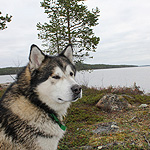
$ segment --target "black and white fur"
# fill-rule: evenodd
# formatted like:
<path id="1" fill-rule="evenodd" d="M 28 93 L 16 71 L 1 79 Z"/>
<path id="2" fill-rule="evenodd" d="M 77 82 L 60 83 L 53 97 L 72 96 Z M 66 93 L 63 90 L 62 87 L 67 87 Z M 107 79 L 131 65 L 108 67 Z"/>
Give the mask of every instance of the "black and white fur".
<path id="1" fill-rule="evenodd" d="M 0 149 L 3 150 L 7 149 L 8 150 L 56 150 L 59 141 L 63 136 L 65 132 L 60 127 L 53 117 L 49 114 L 54 114 L 60 121 L 62 124 L 63 116 L 67 114 L 67 109 L 70 105 L 70 103 L 75 101 L 82 96 L 82 91 L 80 86 L 76 82 L 74 78 L 76 73 L 75 67 L 72 62 L 73 56 L 72 45 L 68 45 L 62 53 L 57 56 L 48 56 L 43 53 L 36 45 L 32 45 L 31 48 L 29 58 L 29 63 L 24 68 L 22 72 L 18 74 L 17 81 L 12 84 L 7 90 L 3 96 L 0 103 Z"/>

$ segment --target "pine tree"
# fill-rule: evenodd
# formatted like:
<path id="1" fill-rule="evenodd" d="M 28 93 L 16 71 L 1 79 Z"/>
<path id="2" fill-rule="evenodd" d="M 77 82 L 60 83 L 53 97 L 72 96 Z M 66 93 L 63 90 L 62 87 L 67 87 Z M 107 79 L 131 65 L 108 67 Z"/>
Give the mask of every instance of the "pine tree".
<path id="1" fill-rule="evenodd" d="M 1 15 L 2 13 L 0 11 L 0 16 L 1 14 L 0 19 L 0 30 L 3 30 L 7 28 L 6 23 L 6 22 L 10 22 L 12 17 L 12 16 L 9 17 L 7 13 L 5 17 Z"/>
<path id="2" fill-rule="evenodd" d="M 37 29 L 41 31 L 38 35 L 39 39 L 43 40 L 44 44 L 42 45 L 48 47 L 46 51 L 54 54 L 59 52 L 62 51 L 64 46 L 69 43 L 73 44 L 75 49 L 75 53 L 74 54 L 76 58 L 76 61 L 83 61 L 86 57 L 90 57 L 89 52 L 95 52 L 97 46 L 100 40 L 100 38 L 95 36 L 93 31 L 93 27 L 97 25 L 98 25 L 99 9 L 97 8 L 90 11 L 86 8 L 88 7 L 84 5 L 83 0 L 43 0 L 45 1 L 41 2 L 41 8 L 42 6 L 45 10 L 46 15 L 47 14 L 49 19 L 49 23 L 44 23 L 43 25 L 40 23 L 37 24 Z"/>

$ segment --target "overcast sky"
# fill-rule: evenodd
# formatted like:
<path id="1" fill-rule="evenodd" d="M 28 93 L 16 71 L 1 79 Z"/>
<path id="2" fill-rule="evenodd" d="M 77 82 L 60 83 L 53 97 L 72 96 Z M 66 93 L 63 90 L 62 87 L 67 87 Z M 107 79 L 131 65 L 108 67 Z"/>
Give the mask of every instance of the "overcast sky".
<path id="1" fill-rule="evenodd" d="M 89 9 L 99 7 L 100 10 L 99 25 L 94 28 L 95 34 L 100 37 L 101 40 L 98 46 L 96 53 L 91 54 L 95 57 L 92 59 L 88 59 L 84 62 L 95 64 L 123 64 L 146 65 L 150 65 L 150 0 L 87 0 L 85 4 L 87 5 Z M 4 67 L 13 66 L 21 66 L 26 65 L 28 61 L 28 57 L 31 44 L 36 44 L 42 49 L 43 49 L 41 45 L 42 43 L 37 36 L 38 32 L 36 26 L 37 23 L 39 22 L 43 23 L 47 21 L 47 17 L 44 13 L 44 9 L 40 7 L 40 0 L 11 0 L 3 1 L 5 0 L 0 0 L 0 10 L 4 16 L 7 13 L 13 16 L 12 21 L 6 25 L 8 28 L 0 32 L 0 68 Z"/>

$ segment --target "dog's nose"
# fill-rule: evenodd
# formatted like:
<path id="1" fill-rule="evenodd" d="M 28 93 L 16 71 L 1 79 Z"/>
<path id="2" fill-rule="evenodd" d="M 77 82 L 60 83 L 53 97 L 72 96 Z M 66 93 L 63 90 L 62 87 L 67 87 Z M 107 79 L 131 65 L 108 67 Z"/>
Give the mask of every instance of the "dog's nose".
<path id="1" fill-rule="evenodd" d="M 74 94 L 77 95 L 81 92 L 81 86 L 80 86 L 77 84 L 74 85 L 74 87 L 73 85 L 71 89 Z"/>

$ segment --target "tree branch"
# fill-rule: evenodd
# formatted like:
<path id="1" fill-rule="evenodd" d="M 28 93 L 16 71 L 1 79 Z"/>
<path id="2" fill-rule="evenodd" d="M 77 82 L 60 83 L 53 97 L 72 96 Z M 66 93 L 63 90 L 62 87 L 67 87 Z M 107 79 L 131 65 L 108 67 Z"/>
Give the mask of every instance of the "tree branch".
<path id="1" fill-rule="evenodd" d="M 82 24 L 79 26 L 77 26 L 70 30 L 72 31 L 76 29 L 77 28 L 79 28 L 83 26 Z"/>
<path id="2" fill-rule="evenodd" d="M 83 23 L 84 22 L 79 22 L 79 23 L 72 25 L 70 28 L 74 27 Z"/>

